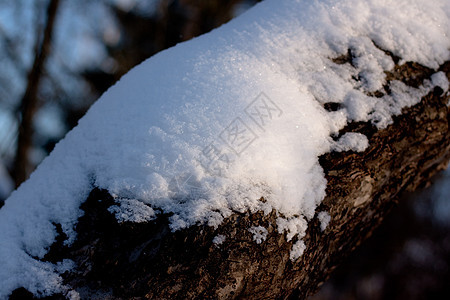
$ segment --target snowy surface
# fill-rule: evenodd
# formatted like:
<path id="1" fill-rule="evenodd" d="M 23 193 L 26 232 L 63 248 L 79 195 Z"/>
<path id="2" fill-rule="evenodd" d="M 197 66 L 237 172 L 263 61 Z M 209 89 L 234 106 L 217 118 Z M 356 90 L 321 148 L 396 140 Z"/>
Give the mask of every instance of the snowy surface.
<path id="1" fill-rule="evenodd" d="M 307 247 L 302 240 L 309 220 L 314 217 L 316 208 L 325 196 L 326 181 L 317 157 L 337 146 L 332 137 L 350 121 L 370 121 L 381 129 L 392 123 L 392 115 L 401 113 L 402 107 L 414 104 L 435 85 L 445 85 L 445 81 L 439 73 L 417 90 L 394 81 L 391 94 L 377 99 L 366 95 L 381 90 L 385 80 L 384 71 L 394 67 L 392 59 L 372 43 L 408 61 L 415 61 L 434 69 L 449 58 L 450 40 L 448 36 L 450 4 L 447 0 L 397 0 L 287 1 L 267 0 L 217 30 L 158 54 L 135 68 L 104 94 L 86 115 L 19 189 L 13 193 L 0 213 L 0 298 L 5 298 L 13 289 L 23 286 L 35 294 L 46 295 L 59 291 L 77 295 L 62 285 L 59 274 L 71 264 L 66 261 L 56 265 L 41 260 L 56 237 L 55 224 L 60 224 L 72 243 L 76 236 L 73 228 L 82 213 L 79 207 L 94 186 L 106 189 L 121 202 L 111 210 L 123 222 L 128 215 L 132 221 L 137 199 L 144 204 L 146 218 L 152 218 L 154 210 L 174 213 L 170 228 L 177 230 L 200 223 L 216 226 L 234 212 L 279 211 L 278 231 L 295 241 L 291 254 L 292 261 L 299 258 Z M 343 150 L 361 151 L 365 146 L 363 136 L 348 136 L 337 143 Z M 332 59 L 346 54 L 350 48 L 354 65 L 333 63 Z M 327 102 L 341 103 L 341 110 L 330 112 L 322 107 Z"/>

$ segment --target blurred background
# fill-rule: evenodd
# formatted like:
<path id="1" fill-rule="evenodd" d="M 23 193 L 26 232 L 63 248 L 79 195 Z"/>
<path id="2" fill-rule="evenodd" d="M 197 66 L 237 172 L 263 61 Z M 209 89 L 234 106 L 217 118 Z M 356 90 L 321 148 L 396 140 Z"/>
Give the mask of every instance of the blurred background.
<path id="1" fill-rule="evenodd" d="M 259 1 L 255 0 L 44 0 L 0 0 L 0 206 L 14 188 L 21 184 L 66 133 L 77 124 L 78 120 L 101 94 L 131 68 L 145 59 L 162 50 L 211 30 L 239 15 Z M 341 266 L 313 299 L 415 299 L 450 298 L 450 278 L 449 274 L 450 252 L 450 170 L 438 176 L 431 188 L 406 197 L 368 241 Z"/>

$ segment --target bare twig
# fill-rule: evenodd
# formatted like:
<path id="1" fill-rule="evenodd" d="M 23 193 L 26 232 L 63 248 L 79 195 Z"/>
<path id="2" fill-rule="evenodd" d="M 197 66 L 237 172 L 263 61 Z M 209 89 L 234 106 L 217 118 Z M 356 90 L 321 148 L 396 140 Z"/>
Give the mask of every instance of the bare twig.
<path id="1" fill-rule="evenodd" d="M 18 142 L 14 167 L 14 178 L 16 186 L 20 185 L 25 180 L 28 178 L 30 171 L 30 164 L 28 154 L 32 145 L 33 127 L 33 117 L 36 111 L 38 98 L 37 96 L 40 80 L 41 80 L 46 59 L 50 51 L 53 31 L 57 11 L 59 4 L 59 0 L 50 0 L 47 9 L 47 21 L 44 27 L 44 31 L 42 41 L 36 49 L 36 51 L 33 65 L 28 74 L 28 81 L 25 93 L 22 99 L 20 109 L 21 118 L 20 118 Z"/>

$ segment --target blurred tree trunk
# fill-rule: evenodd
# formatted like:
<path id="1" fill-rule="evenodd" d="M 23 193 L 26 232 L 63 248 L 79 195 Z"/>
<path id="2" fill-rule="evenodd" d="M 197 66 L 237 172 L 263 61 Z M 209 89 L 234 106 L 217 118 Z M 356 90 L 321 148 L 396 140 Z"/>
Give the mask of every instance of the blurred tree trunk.
<path id="1" fill-rule="evenodd" d="M 13 174 L 16 187 L 26 180 L 31 172 L 32 167 L 30 163 L 29 153 L 33 143 L 33 120 L 38 104 L 38 98 L 39 86 L 45 66 L 46 58 L 48 57 L 51 47 L 51 43 L 55 21 L 59 4 L 59 0 L 50 0 L 47 8 L 46 19 L 46 23 L 43 27 L 43 34 L 42 39 L 38 36 L 36 40 L 35 55 L 33 64 L 29 72 L 27 86 L 19 108 L 19 124 L 17 148 L 15 158 Z"/>

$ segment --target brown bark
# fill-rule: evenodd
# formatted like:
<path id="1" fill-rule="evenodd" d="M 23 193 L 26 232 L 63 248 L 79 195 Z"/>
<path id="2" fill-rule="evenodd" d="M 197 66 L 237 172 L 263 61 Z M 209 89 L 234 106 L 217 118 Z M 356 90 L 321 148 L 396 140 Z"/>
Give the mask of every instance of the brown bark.
<path id="1" fill-rule="evenodd" d="M 33 127 L 33 118 L 37 108 L 38 102 L 38 91 L 41 78 L 45 67 L 45 63 L 51 48 L 51 43 L 53 31 L 59 0 L 50 0 L 47 10 L 47 21 L 44 29 L 42 41 L 39 47 L 39 38 L 38 40 L 33 65 L 29 72 L 26 90 L 21 101 L 20 110 L 20 120 L 17 147 L 14 165 L 14 178 L 16 187 L 26 180 L 31 172 L 31 168 L 29 158 L 29 151 L 32 147 Z"/>
<path id="2" fill-rule="evenodd" d="M 319 158 L 328 180 L 327 195 L 317 211 L 327 211 L 331 216 L 331 222 L 325 231 L 321 231 L 317 217 L 311 221 L 304 241 L 307 247 L 303 255 L 294 263 L 288 258 L 293 241 L 287 243 L 286 236 L 276 231 L 276 211 L 266 216 L 262 212 L 254 214 L 235 214 L 228 218 L 216 229 L 206 226 L 196 226 L 173 233 L 168 226 L 168 215 L 162 215 L 150 223 L 124 223 L 118 224 L 107 208 L 115 203 L 112 198 L 105 190 L 94 189 L 82 207 L 85 213 L 77 225 L 78 240 L 69 248 L 63 246 L 64 236 L 60 235 L 45 259 L 54 262 L 67 258 L 74 260 L 77 265 L 76 270 L 64 275 L 65 282 L 79 292 L 83 299 L 298 299 L 303 299 L 314 292 L 344 258 L 372 233 L 375 228 L 394 205 L 402 192 L 413 190 L 429 181 L 431 176 L 446 166 L 450 158 L 449 93 L 444 94 L 441 88 L 437 87 L 414 106 L 404 109 L 402 115 L 394 118 L 394 124 L 383 130 L 378 130 L 370 123 L 350 123 L 340 134 L 351 131 L 362 132 L 369 137 L 370 147 L 362 153 L 347 152 L 326 154 Z M 388 80 L 401 80 L 411 85 L 419 84 L 435 71 L 416 64 L 408 63 L 394 69 L 388 76 Z M 253 242 L 249 227 L 259 225 L 268 229 L 267 240 L 260 244 Z M 30 294 L 23 289 L 14 291 L 11 299 L 21 299 Z M 227 237 L 224 243 L 218 247 L 211 241 L 220 233 Z M 440 69 L 450 77 L 450 63 L 446 62 Z"/>

